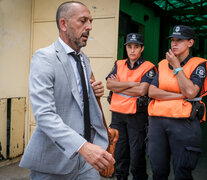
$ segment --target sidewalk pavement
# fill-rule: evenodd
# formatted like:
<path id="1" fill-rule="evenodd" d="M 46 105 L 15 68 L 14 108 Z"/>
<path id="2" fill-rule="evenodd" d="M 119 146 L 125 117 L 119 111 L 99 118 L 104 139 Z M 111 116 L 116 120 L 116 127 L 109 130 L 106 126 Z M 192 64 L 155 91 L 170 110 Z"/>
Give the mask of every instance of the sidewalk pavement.
<path id="1" fill-rule="evenodd" d="M 29 176 L 30 174 L 30 170 L 22 168 L 18 166 L 19 162 L 6 166 L 2 167 L 0 167 L 0 180 L 30 180 Z M 101 180 L 115 180 L 115 178 L 101 178 Z"/>
<path id="2" fill-rule="evenodd" d="M 0 168 L 0 180 L 27 180 L 31 179 L 29 177 L 30 171 L 26 169 L 22 168 L 21 168 L 18 166 L 19 162 L 6 166 Z"/>

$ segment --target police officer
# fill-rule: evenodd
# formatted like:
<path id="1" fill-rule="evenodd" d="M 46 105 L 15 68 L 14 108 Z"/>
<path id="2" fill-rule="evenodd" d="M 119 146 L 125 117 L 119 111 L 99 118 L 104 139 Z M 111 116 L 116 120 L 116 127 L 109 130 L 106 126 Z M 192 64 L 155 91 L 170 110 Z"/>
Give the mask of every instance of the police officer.
<path id="1" fill-rule="evenodd" d="M 198 57 L 192 57 L 190 50 L 194 44 L 195 33 L 193 29 L 187 26 L 182 25 L 178 25 L 173 28 L 173 33 L 168 37 L 171 41 L 171 49 L 166 54 L 166 58 L 159 63 L 158 72 L 156 75 L 149 88 L 149 97 L 153 98 L 148 107 L 149 118 L 148 141 L 148 152 L 153 174 L 153 180 L 167 180 L 170 172 L 170 156 L 172 155 L 175 180 L 193 180 L 192 171 L 196 166 L 201 150 L 201 134 L 200 121 L 203 117 L 203 106 L 199 97 L 203 94 L 202 87 L 206 88 L 206 83 L 204 83 L 206 76 L 206 60 Z"/>
<path id="2" fill-rule="evenodd" d="M 116 165 L 115 170 L 115 174 L 118 180 L 123 179 L 121 180 L 127 179 L 129 172 L 130 161 L 131 163 L 131 170 L 134 180 L 145 180 L 149 177 L 146 172 L 145 147 L 144 140 L 146 136 L 146 126 L 148 122 L 147 113 L 147 108 L 148 99 L 144 96 L 148 93 L 148 88 L 155 74 L 155 66 L 150 62 L 143 59 L 141 55 L 144 49 L 144 37 L 140 34 L 135 33 L 131 33 L 127 35 L 125 44 L 128 58 L 123 60 L 117 60 L 111 73 L 107 77 L 107 88 L 113 92 L 111 100 L 110 110 L 112 111 L 112 120 L 111 127 L 119 130 L 119 137 L 118 141 L 116 145 L 115 154 Z"/>

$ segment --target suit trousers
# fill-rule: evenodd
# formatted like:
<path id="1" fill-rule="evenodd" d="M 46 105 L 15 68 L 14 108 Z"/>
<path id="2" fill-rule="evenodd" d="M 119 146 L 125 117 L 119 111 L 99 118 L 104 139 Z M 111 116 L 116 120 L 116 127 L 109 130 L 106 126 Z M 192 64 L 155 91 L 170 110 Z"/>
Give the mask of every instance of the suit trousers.
<path id="1" fill-rule="evenodd" d="M 167 180 L 170 172 L 170 159 L 172 154 L 174 174 L 175 180 L 193 180 L 192 174 L 192 170 L 194 170 L 197 164 L 201 151 L 201 134 L 200 121 L 197 119 L 192 120 L 186 119 L 179 119 L 160 117 L 149 117 L 149 124 L 148 135 L 147 149 L 153 174 L 153 180 Z"/>
<path id="2" fill-rule="evenodd" d="M 69 174 L 63 175 L 51 174 L 39 172 L 31 170 L 30 176 L 31 180 L 100 180 L 100 176 L 99 172 L 95 169 L 88 163 L 85 161 L 81 155 L 79 155 L 79 163 L 77 163 L 75 168 Z"/>
<path id="3" fill-rule="evenodd" d="M 145 151 L 146 147 L 145 145 L 146 131 L 146 127 L 148 122 L 148 118 L 147 113 L 126 114 L 122 114 L 114 112 L 112 112 L 112 120 L 111 127 L 117 129 L 119 132 L 119 138 L 116 145 L 115 152 L 115 158 L 116 162 L 115 169 L 115 176 L 123 178 L 127 178 L 129 174 L 129 169 L 131 165 L 131 171 L 133 176 L 133 180 L 147 180 L 146 166 Z"/>

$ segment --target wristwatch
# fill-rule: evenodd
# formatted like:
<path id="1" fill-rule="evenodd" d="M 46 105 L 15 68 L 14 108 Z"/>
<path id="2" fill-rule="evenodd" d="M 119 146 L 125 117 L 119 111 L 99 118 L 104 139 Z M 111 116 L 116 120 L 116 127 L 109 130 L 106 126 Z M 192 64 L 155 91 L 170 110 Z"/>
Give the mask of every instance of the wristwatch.
<path id="1" fill-rule="evenodd" d="M 184 69 L 180 67 L 180 68 L 173 69 L 173 74 L 175 75 L 180 71 Z"/>

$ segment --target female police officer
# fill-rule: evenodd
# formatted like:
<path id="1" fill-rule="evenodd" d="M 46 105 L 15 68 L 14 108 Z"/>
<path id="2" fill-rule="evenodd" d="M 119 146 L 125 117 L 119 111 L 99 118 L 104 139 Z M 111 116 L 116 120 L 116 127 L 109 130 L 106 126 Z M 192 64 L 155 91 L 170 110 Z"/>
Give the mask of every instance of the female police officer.
<path id="1" fill-rule="evenodd" d="M 170 170 L 170 154 L 172 154 L 174 171 L 176 180 L 189 180 L 193 179 L 192 174 L 192 170 L 195 169 L 201 150 L 201 137 L 200 120 L 202 119 L 203 115 L 198 116 L 198 111 L 201 115 L 203 109 L 197 107 L 202 107 L 198 98 L 202 93 L 202 87 L 206 87 L 204 82 L 206 77 L 206 60 L 196 57 L 192 57 L 190 53 L 190 49 L 194 44 L 195 33 L 191 27 L 180 25 L 174 27 L 172 36 L 167 37 L 171 39 L 171 49 L 166 54 L 166 59 L 161 61 L 159 64 L 158 72 L 151 84 L 149 88 L 149 97 L 153 98 L 148 107 L 149 119 L 148 144 L 148 152 L 153 173 L 153 180 L 167 180 Z"/>
<path id="2" fill-rule="evenodd" d="M 146 134 L 145 128 L 147 123 L 147 107 L 144 111 L 141 105 L 146 104 L 148 102 L 140 103 L 141 100 L 145 101 L 143 96 L 147 94 L 149 86 L 155 74 L 155 66 L 151 62 L 143 60 L 140 54 L 144 51 L 144 46 L 143 35 L 135 33 L 131 33 L 127 35 L 126 44 L 125 42 L 128 58 L 123 60 L 117 60 L 112 71 L 107 78 L 107 88 L 113 92 L 110 109 L 112 112 L 112 120 L 111 127 L 118 129 L 119 133 L 119 137 L 118 141 L 116 145 L 115 154 L 116 166 L 115 170 L 115 174 L 118 180 L 123 180 L 127 179 L 129 172 L 130 160 L 131 162 L 131 170 L 134 180 L 147 180 L 145 153 L 145 145 L 144 141 Z M 138 108 L 137 105 L 137 100 L 138 102 Z"/>

